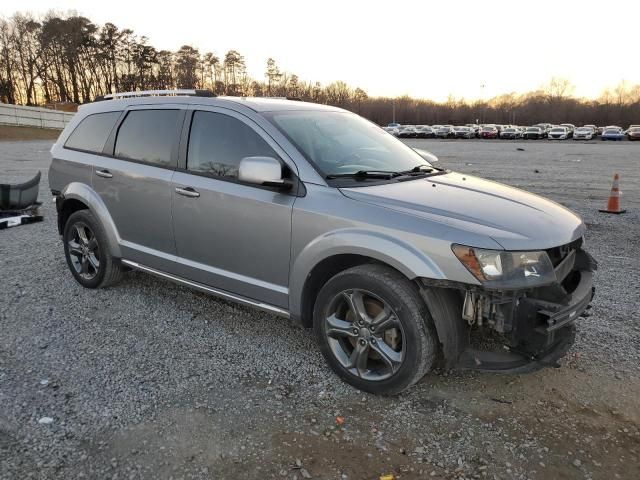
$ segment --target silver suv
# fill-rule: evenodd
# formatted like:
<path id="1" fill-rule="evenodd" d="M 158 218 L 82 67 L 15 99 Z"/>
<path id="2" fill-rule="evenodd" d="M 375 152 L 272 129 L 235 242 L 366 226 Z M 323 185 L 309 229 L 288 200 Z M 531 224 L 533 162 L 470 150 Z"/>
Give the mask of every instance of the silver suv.
<path id="1" fill-rule="evenodd" d="M 218 98 L 200 91 L 118 93 L 82 107 L 51 149 L 50 187 L 56 198 L 60 232 L 69 269 L 78 282 L 89 289 L 113 285 L 127 268 L 141 270 L 227 299 L 287 317 L 312 330 L 330 367 L 350 385 L 374 393 L 396 393 L 412 385 L 436 365 L 490 371 L 529 371 L 557 363 L 575 339 L 575 322 L 590 307 L 595 260 L 582 249 L 585 225 L 574 213 L 551 201 L 508 186 L 439 168 L 427 161 L 428 154 L 414 150 L 365 119 L 338 108 L 284 99 L 255 98 Z"/>

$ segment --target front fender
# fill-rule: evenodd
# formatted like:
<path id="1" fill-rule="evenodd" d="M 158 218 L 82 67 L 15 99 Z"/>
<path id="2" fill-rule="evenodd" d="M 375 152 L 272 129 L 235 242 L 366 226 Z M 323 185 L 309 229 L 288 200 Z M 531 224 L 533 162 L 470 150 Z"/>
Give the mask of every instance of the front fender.
<path id="1" fill-rule="evenodd" d="M 346 228 L 327 233 L 313 240 L 296 256 L 292 265 L 289 284 L 290 302 L 289 306 L 291 315 L 297 317 L 301 315 L 302 309 L 302 298 L 305 281 L 316 265 L 324 260 L 333 256 L 345 254 L 358 255 L 369 257 L 384 263 L 403 273 L 407 278 L 412 279 L 418 278 L 445 279 L 445 275 L 435 263 L 427 255 L 409 244 L 398 239 L 379 232 L 353 228 Z"/>
<path id="2" fill-rule="evenodd" d="M 85 204 L 96 217 L 101 224 L 107 237 L 108 247 L 111 254 L 116 258 L 122 258 L 120 247 L 120 238 L 116 227 L 110 215 L 106 206 L 98 194 L 89 186 L 83 183 L 77 182 L 72 182 L 65 187 L 61 194 L 63 199 L 63 203 L 60 208 L 64 208 L 64 202 L 73 199 L 77 200 Z"/>

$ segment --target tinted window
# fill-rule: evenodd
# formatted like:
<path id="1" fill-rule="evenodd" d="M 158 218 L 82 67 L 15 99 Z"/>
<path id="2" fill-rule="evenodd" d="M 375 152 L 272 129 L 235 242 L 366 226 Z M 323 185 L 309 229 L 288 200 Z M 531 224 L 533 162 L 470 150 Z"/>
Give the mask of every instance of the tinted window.
<path id="1" fill-rule="evenodd" d="M 237 119 L 223 114 L 208 112 L 195 112 L 192 121 L 188 150 L 187 169 L 194 171 L 208 173 L 218 176 L 231 177 L 237 177 L 240 160 L 245 157 L 254 156 L 267 156 L 277 158 L 279 157 L 268 144 L 249 126 Z"/>
<path id="2" fill-rule="evenodd" d="M 82 120 L 69 137 L 64 147 L 92 152 L 101 153 L 107 139 L 121 112 L 108 112 L 89 115 Z"/>
<path id="3" fill-rule="evenodd" d="M 179 110 L 135 110 L 128 113 L 119 129 L 114 152 L 117 157 L 147 162 L 164 166 L 172 166 L 172 147 L 178 136 L 177 122 L 179 115 Z"/>

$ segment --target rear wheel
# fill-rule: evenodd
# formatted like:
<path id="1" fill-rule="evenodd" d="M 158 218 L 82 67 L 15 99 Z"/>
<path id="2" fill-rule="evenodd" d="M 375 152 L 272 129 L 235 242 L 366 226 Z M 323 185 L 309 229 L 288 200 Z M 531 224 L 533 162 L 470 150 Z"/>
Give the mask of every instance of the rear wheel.
<path id="1" fill-rule="evenodd" d="M 65 225 L 63 235 L 65 257 L 69 268 L 75 279 L 83 286 L 87 288 L 100 288 L 114 284 L 121 278 L 122 269 L 118 260 L 112 257 L 107 247 L 107 239 L 102 227 L 93 214 L 88 210 L 81 210 L 72 214 L 68 219 Z"/>
<path id="2" fill-rule="evenodd" d="M 314 310 L 314 330 L 323 355 L 331 367 L 343 380 L 359 389 L 372 393 L 387 394 L 397 393 L 413 385 L 431 369 L 437 352 L 436 333 L 429 313 L 415 285 L 398 272 L 384 265 L 362 265 L 341 272 L 328 281 L 318 294 Z"/>

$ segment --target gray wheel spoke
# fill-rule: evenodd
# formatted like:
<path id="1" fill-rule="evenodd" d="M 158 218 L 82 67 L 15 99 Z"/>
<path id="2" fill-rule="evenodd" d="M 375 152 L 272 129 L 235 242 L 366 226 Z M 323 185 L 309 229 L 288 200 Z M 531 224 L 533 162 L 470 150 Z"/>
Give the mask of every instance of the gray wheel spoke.
<path id="1" fill-rule="evenodd" d="M 89 262 L 87 258 L 85 257 L 83 257 L 81 261 L 81 274 L 86 275 L 89 273 L 88 270 Z"/>
<path id="2" fill-rule="evenodd" d="M 343 292 L 343 295 L 348 304 L 350 309 L 354 316 L 354 321 L 359 321 L 361 320 L 367 323 L 371 320 L 370 319 L 366 311 L 364 303 L 364 297 L 362 292 L 358 290 L 354 290 L 350 292 Z"/>
<path id="3" fill-rule="evenodd" d="M 85 245 L 88 245 L 89 241 L 86 231 L 85 227 L 82 225 L 76 225 L 76 230 L 81 243 Z"/>
<path id="4" fill-rule="evenodd" d="M 391 328 L 397 327 L 399 323 L 397 318 L 393 312 L 390 307 L 385 304 L 384 310 L 373 319 L 372 323 L 373 331 L 377 333 L 381 333 Z"/>
<path id="5" fill-rule="evenodd" d="M 95 271 L 96 272 L 98 271 L 99 267 L 99 262 L 98 260 L 93 253 L 90 253 L 87 258 L 88 261 Z"/>
<path id="6" fill-rule="evenodd" d="M 359 341 L 354 348 L 352 353 L 350 357 L 350 368 L 355 370 L 356 374 L 361 377 L 367 372 L 368 355 L 369 351 L 369 345 L 367 344 L 362 345 Z"/>
<path id="7" fill-rule="evenodd" d="M 89 240 L 88 245 L 88 247 L 92 252 L 96 250 L 98 245 L 95 236 L 94 236 Z"/>
<path id="8" fill-rule="evenodd" d="M 401 363 L 402 359 L 402 352 L 397 352 L 390 347 L 387 343 L 381 339 L 374 344 L 372 342 L 371 346 L 372 350 L 378 353 L 385 364 L 393 371 L 397 369 Z"/>
<path id="9" fill-rule="evenodd" d="M 332 338 L 349 337 L 356 337 L 359 335 L 353 331 L 354 325 L 350 322 L 339 319 L 334 314 L 326 318 L 327 327 L 326 332 L 327 336 Z"/>
<path id="10" fill-rule="evenodd" d="M 68 246 L 69 252 L 72 255 L 80 257 L 82 256 L 82 252 L 80 244 L 72 240 L 68 242 Z"/>

